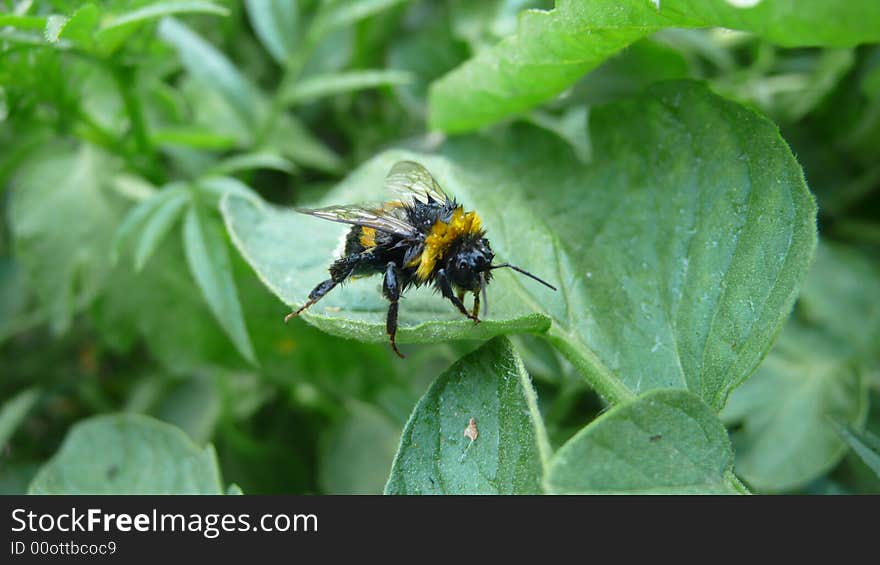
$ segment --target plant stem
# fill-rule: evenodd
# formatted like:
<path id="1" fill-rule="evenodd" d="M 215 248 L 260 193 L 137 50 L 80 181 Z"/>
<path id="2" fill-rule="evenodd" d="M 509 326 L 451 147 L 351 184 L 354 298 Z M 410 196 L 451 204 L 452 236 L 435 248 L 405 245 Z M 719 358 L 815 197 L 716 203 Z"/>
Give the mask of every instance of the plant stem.
<path id="1" fill-rule="evenodd" d="M 635 400 L 636 395 L 609 371 L 594 354 L 585 347 L 575 345 L 576 338 L 565 334 L 554 323 L 547 335 L 550 341 L 564 357 L 570 361 L 581 373 L 593 389 L 611 403 L 615 404 Z"/>
<path id="2" fill-rule="evenodd" d="M 147 156 L 151 157 L 153 153 L 153 148 L 148 135 L 140 101 L 133 89 L 134 82 L 134 69 L 126 66 L 114 66 L 111 71 L 116 82 L 131 124 L 131 129 L 138 151 Z"/>
<path id="3" fill-rule="evenodd" d="M 732 488 L 741 494 L 752 494 L 751 492 L 739 478 L 731 471 L 725 471 L 725 478 L 728 482 Z"/>

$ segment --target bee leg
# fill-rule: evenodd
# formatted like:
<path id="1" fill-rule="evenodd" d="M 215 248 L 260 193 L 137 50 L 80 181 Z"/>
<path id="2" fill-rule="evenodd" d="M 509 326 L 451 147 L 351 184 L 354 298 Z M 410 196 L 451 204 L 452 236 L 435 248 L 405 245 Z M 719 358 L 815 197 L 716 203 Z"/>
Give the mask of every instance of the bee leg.
<path id="1" fill-rule="evenodd" d="M 475 323 L 479 323 L 480 303 L 480 295 L 479 291 L 475 291 L 474 294 L 473 306 L 472 313 Z"/>
<path id="2" fill-rule="evenodd" d="M 388 262 L 386 268 L 383 283 L 383 294 L 390 302 L 386 322 L 386 332 L 389 336 L 391 346 L 395 353 L 401 358 L 406 358 L 398 349 L 395 338 L 396 337 L 398 313 L 398 304 L 400 293 L 400 288 L 396 264 L 392 262 Z"/>
<path id="3" fill-rule="evenodd" d="M 324 281 L 317 285 L 311 292 L 306 303 L 302 305 L 299 309 L 285 316 L 284 321 L 286 323 L 292 318 L 297 316 L 302 312 L 314 304 L 339 284 L 345 281 L 352 273 L 359 263 L 372 257 L 372 252 L 354 253 L 336 260 L 330 267 L 331 278 Z"/>
<path id="4" fill-rule="evenodd" d="M 297 316 L 302 312 L 318 301 L 338 284 L 340 284 L 332 278 L 324 281 L 314 288 L 309 295 L 308 301 L 297 310 L 285 316 L 284 321 L 286 324 L 292 318 Z"/>
<path id="5" fill-rule="evenodd" d="M 454 294 L 450 283 L 444 269 L 440 269 L 437 274 L 436 280 L 443 297 L 448 299 L 457 307 L 459 311 L 470 319 L 479 322 L 479 319 L 468 311 L 462 301 Z"/>

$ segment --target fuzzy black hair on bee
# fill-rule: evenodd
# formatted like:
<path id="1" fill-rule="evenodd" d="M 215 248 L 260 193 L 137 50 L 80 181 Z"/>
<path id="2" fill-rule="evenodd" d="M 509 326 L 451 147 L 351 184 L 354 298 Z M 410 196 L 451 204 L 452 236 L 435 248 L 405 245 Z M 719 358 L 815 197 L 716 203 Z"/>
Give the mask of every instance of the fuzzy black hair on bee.
<path id="1" fill-rule="evenodd" d="M 444 192 L 436 181 L 422 165 L 411 161 L 400 161 L 392 167 L 386 179 L 386 187 L 402 195 L 401 200 L 372 205 L 343 205 L 316 209 L 296 208 L 299 212 L 336 222 L 351 224 L 342 254 L 329 268 L 330 278 L 317 285 L 301 308 L 285 316 L 285 323 L 314 304 L 334 288 L 351 277 L 383 273 L 382 293 L 390 302 L 386 323 L 386 330 L 393 350 L 398 356 L 403 357 L 395 342 L 400 296 L 411 286 L 431 285 L 464 315 L 478 324 L 481 300 L 486 303 L 486 288 L 492 277 L 492 271 L 499 268 L 510 268 L 535 280 L 556 291 L 554 286 L 519 267 L 506 263 L 492 265 L 494 255 L 479 216 L 473 211 L 467 211 Z M 463 303 L 467 292 L 473 293 L 473 307 L 469 312 Z"/>

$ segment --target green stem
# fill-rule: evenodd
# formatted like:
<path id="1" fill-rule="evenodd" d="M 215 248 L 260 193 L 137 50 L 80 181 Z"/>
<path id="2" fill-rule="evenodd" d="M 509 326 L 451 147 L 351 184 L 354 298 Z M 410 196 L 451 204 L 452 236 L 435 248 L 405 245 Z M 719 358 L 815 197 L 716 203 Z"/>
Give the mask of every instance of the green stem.
<path id="1" fill-rule="evenodd" d="M 579 370 L 593 389 L 611 403 L 616 404 L 636 400 L 636 395 L 609 371 L 595 355 L 585 347 L 575 345 L 576 338 L 563 333 L 554 323 L 547 335 L 548 339 L 557 349 L 567 359 Z"/>
<path id="2" fill-rule="evenodd" d="M 752 494 L 746 485 L 736 476 L 734 472 L 729 470 L 725 472 L 725 478 L 733 489 L 737 491 L 738 493 L 747 495 Z"/>
<path id="3" fill-rule="evenodd" d="M 133 87 L 135 83 L 134 78 L 134 69 L 130 67 L 116 66 L 111 68 L 131 124 L 131 129 L 137 149 L 144 155 L 152 156 L 153 148 L 148 135 L 141 104 L 139 99 L 135 93 Z"/>

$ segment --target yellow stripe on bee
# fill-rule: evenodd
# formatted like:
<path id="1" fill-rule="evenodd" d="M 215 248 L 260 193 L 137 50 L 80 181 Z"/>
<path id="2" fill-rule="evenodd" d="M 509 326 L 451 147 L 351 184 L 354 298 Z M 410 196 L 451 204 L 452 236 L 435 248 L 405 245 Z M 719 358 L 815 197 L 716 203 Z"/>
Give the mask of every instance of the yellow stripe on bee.
<path id="1" fill-rule="evenodd" d="M 481 218 L 473 211 L 465 213 L 462 206 L 458 206 L 454 211 L 448 223 L 441 220 L 435 222 L 425 240 L 424 248 L 418 259 L 418 268 L 415 275 L 424 282 L 431 276 L 437 262 L 441 260 L 455 241 L 462 236 L 470 234 L 479 234 L 481 230 Z"/>
<path id="2" fill-rule="evenodd" d="M 371 248 L 376 247 L 375 237 L 376 233 L 376 229 L 371 227 L 361 227 L 361 232 L 359 240 L 362 246 L 367 249 Z"/>

